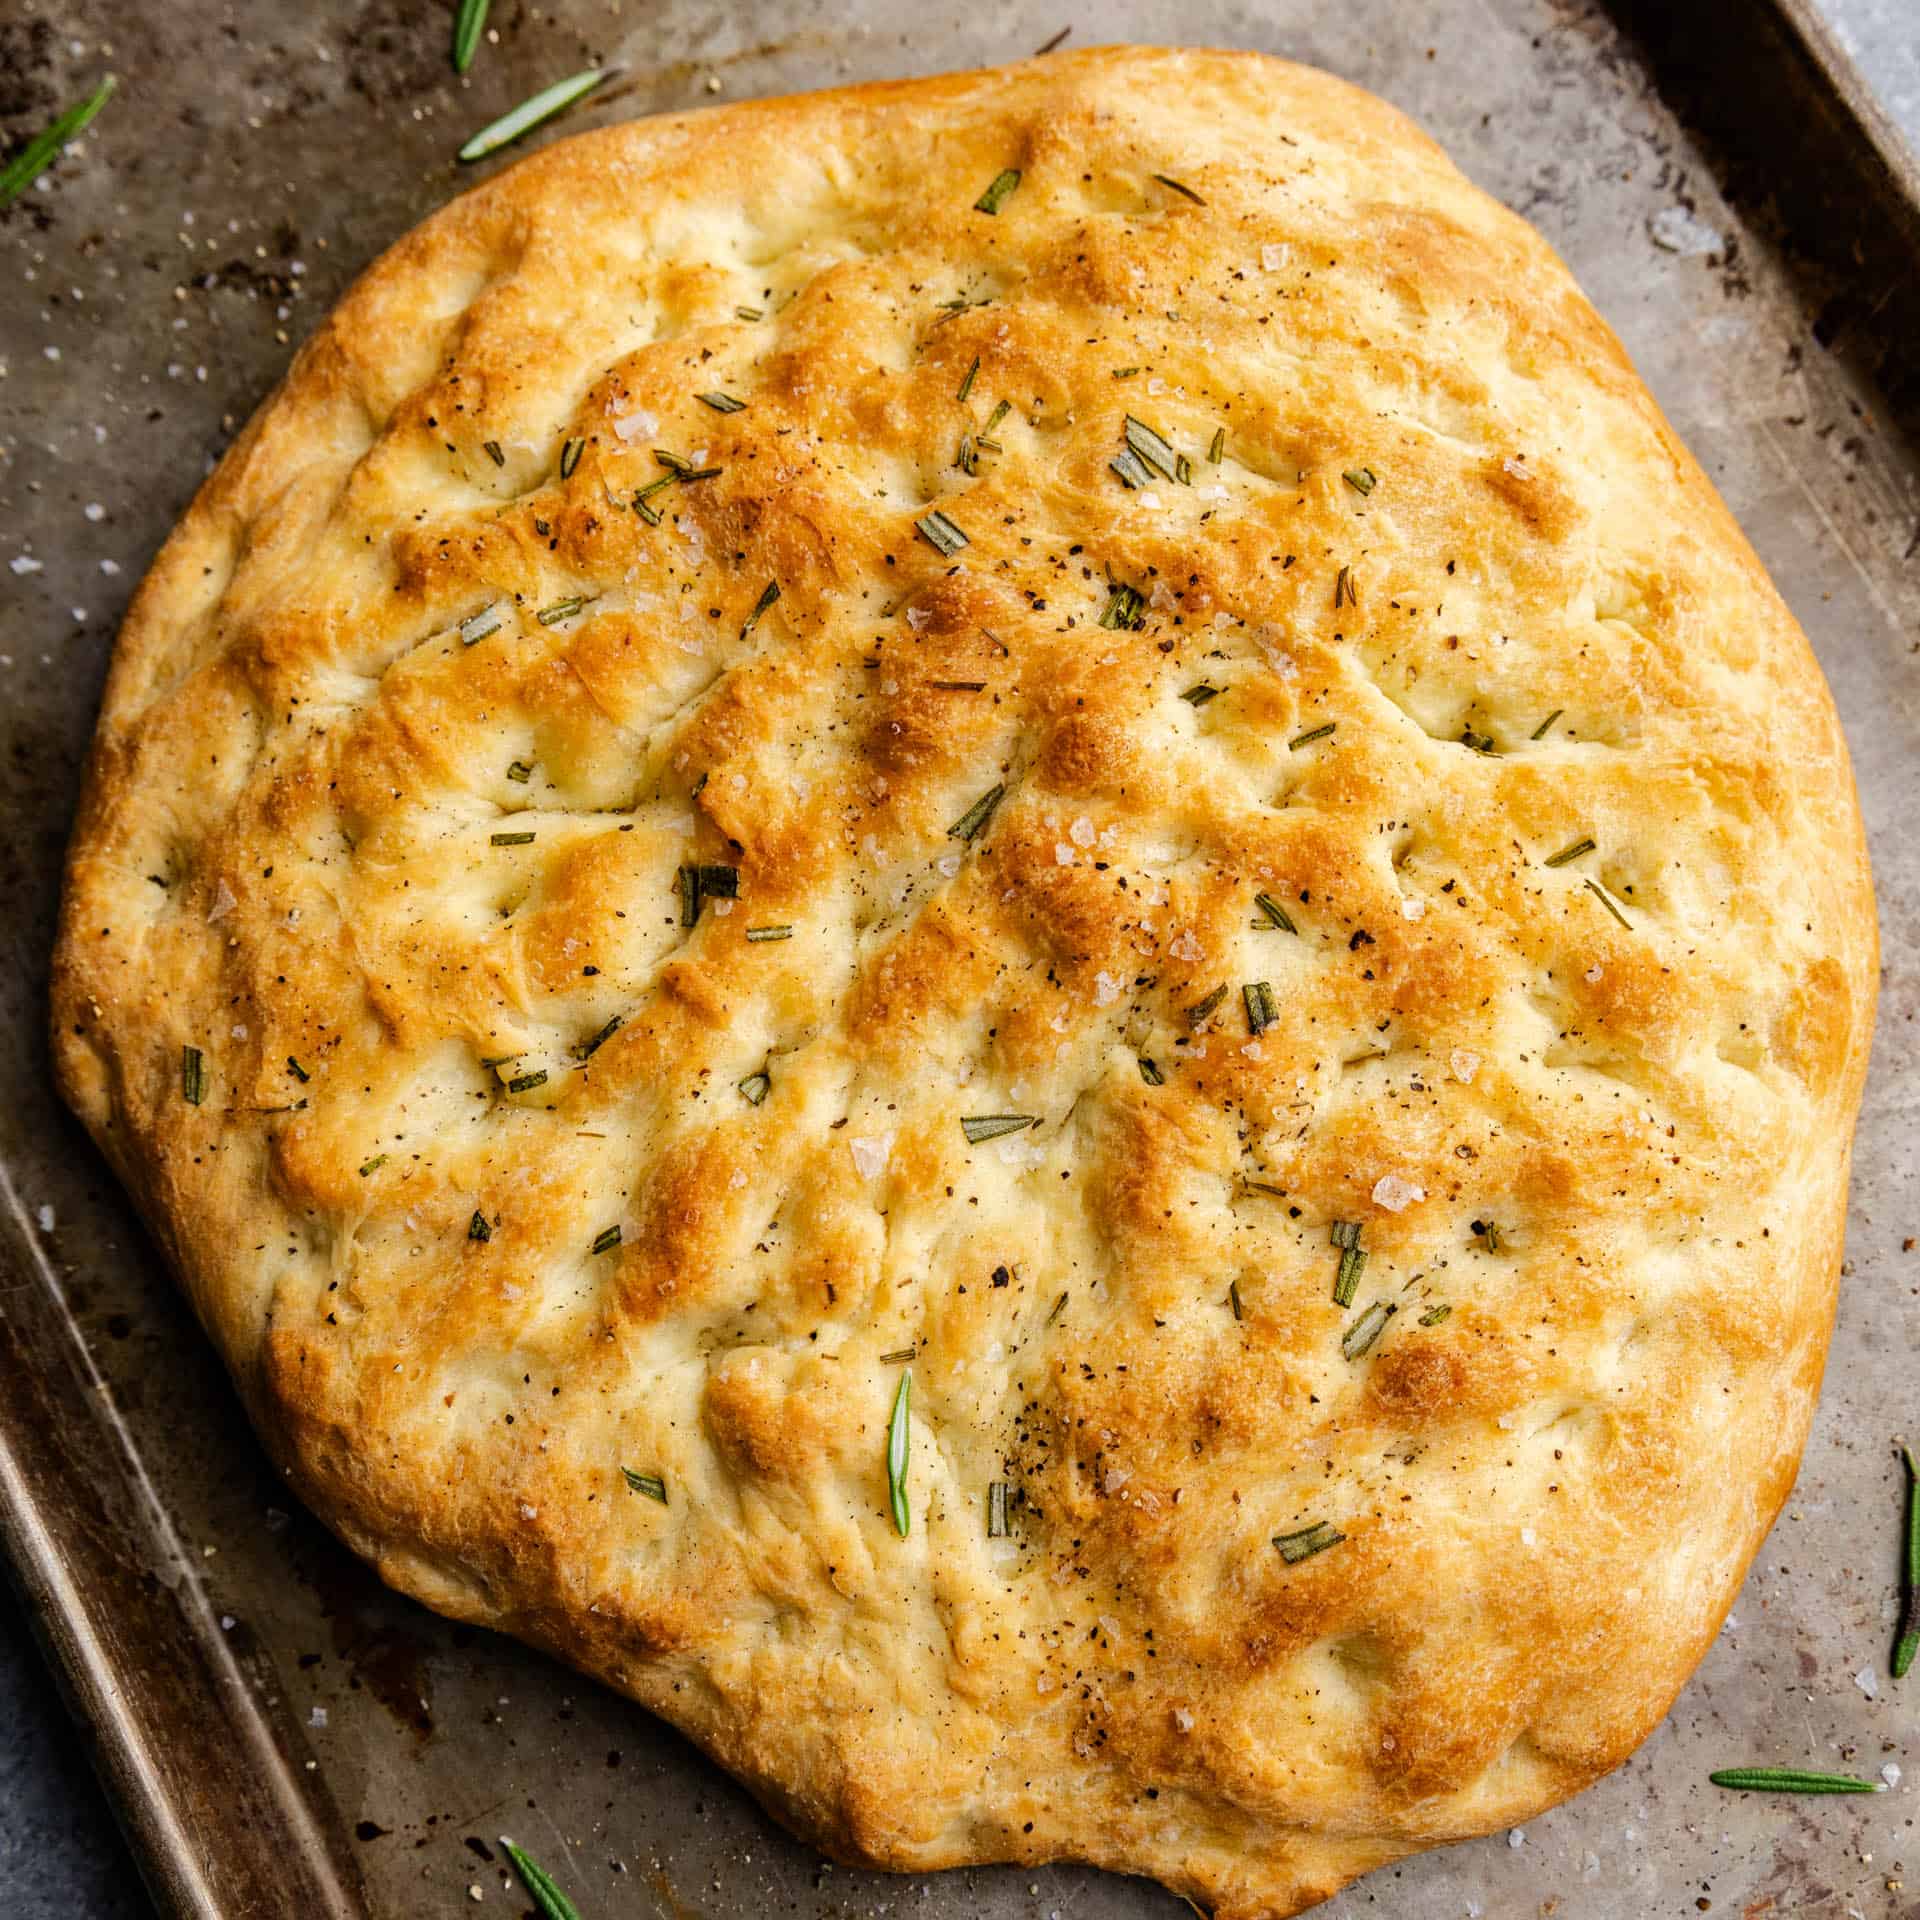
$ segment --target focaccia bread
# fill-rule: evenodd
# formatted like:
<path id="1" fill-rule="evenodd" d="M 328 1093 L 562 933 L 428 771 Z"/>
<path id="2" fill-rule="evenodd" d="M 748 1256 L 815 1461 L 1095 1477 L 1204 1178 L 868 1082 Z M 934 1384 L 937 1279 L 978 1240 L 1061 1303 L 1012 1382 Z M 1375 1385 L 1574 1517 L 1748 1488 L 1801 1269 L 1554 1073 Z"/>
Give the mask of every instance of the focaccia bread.
<path id="1" fill-rule="evenodd" d="M 150 1220 L 292 1485 L 386 1580 L 448 1614 L 522 1634 L 665 1715 L 832 1855 L 899 1868 L 1071 1858 L 1149 1875 L 1235 1920 L 1292 1914 L 1378 1862 L 1526 1818 L 1617 1764 L 1654 1725 L 1713 1634 L 1792 1479 L 1821 1376 L 1876 975 L 1870 883 L 1845 747 L 1810 649 L 1724 508 L 1553 253 L 1388 106 L 1328 76 L 1251 55 L 1111 49 L 981 73 L 688 113 L 567 140 L 455 201 L 375 264 L 303 351 L 165 546 L 121 633 L 73 849 L 53 1001 L 61 1082 Z"/>

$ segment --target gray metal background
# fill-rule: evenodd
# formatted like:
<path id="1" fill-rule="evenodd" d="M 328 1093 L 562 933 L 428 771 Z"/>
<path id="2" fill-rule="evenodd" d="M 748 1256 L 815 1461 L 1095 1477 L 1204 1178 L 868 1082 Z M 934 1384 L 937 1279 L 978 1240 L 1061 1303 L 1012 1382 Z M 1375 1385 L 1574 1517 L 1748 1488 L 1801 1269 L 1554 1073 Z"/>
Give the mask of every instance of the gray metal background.
<path id="1" fill-rule="evenodd" d="M 1664 106 L 1604 8 L 1583 0 L 1342 1 L 1127 0 L 1048 13 L 947 0 L 793 0 L 775 15 L 744 0 L 495 0 L 499 35 L 464 86 L 446 68 L 446 11 L 407 0 L 190 0 L 138 9 L 91 0 L 43 18 L 0 0 L 0 116 L 21 127 L 84 91 L 109 45 L 124 90 L 49 190 L 0 224 L 0 1135 L 0 1504 L 23 1583 L 68 1669 L 166 1905 L 182 1913 L 424 1915 L 525 1910 L 488 1852 L 503 1829 L 534 1848 L 595 1920 L 615 1915 L 1169 1916 L 1184 1910 L 1157 1889 L 1065 1868 L 899 1880 L 830 1868 L 771 1827 L 739 1790 L 642 1713 L 505 1641 L 448 1626 L 380 1589 L 281 1493 L 111 1178 L 47 1092 L 40 1012 L 59 855 L 111 633 L 131 587 L 206 469 L 355 270 L 463 184 L 449 157 L 465 134 L 537 86 L 602 56 L 627 72 L 568 127 L 702 101 L 1016 58 L 1071 22 L 1075 37 L 1252 45 L 1322 64 L 1393 98 L 1560 248 L 1736 511 L 1819 650 L 1845 718 L 1865 801 L 1883 916 L 1885 999 L 1856 1162 L 1849 1265 L 1824 1398 L 1797 1491 L 1716 1645 L 1664 1724 L 1619 1775 L 1525 1829 L 1380 1872 L 1331 1904 L 1327 1914 L 1530 1915 L 1920 1916 L 1920 1680 L 1888 1680 L 1901 1482 L 1891 1445 L 1911 1416 L 1920 1333 L 1920 852 L 1920 628 L 1914 456 L 1863 381 L 1816 337 L 1814 294 L 1716 192 L 1705 155 Z M 1717 1793 L 1705 1773 L 1735 1761 L 1909 1771 L 1875 1800 L 1779 1802 Z"/>

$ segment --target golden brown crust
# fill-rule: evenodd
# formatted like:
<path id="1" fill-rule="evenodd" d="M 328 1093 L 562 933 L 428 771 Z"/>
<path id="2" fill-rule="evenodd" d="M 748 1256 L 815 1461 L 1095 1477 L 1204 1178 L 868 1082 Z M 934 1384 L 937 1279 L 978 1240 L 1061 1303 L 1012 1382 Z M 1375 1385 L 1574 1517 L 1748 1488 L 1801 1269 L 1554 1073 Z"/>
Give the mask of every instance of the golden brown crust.
<path id="1" fill-rule="evenodd" d="M 54 990 L 61 1081 L 158 1231 L 277 1455 L 311 1504 L 398 1587 L 556 1650 L 676 1722 L 830 1852 L 898 1867 L 1075 1857 L 1152 1875 L 1234 1920 L 1291 1914 L 1376 1862 L 1524 1818 L 1616 1764 L 1653 1725 L 1710 1637 L 1791 1480 L 1820 1378 L 1875 981 L 1875 921 L 1845 746 L 1808 647 L 1730 519 L 1556 259 L 1389 107 L 1324 75 L 1253 56 L 1112 49 L 990 72 L 645 121 L 558 145 L 448 206 L 363 277 L 207 485 L 140 591 L 120 641 L 75 841 Z M 910 1536 L 890 1522 L 884 1434 L 905 1348 L 914 1355 Z M 1115 477 L 1129 412 L 1171 441 L 1179 472 Z M 740 888 L 683 926 L 678 867 L 737 866 Z M 1334 1301 L 1333 1222 L 1358 1222 L 1367 1259 L 1350 1307 Z M 720 471 L 632 504 L 663 447 Z M 961 1118 L 1013 1112 L 1037 1126 L 973 1144 Z M 1324 1521 L 1339 1544 L 1290 1561 L 1274 1540 Z M 1141 594 L 1140 624 L 1101 625 L 1113 581 Z M 948 556 L 914 530 L 934 507 L 969 540 Z M 1002 167 L 1023 179 L 995 216 L 970 204 Z M 971 840 L 948 830 L 992 788 L 1005 794 Z M 1256 1035 L 1244 985 L 1266 981 L 1278 1018 Z M 1010 1537 L 988 1537 L 993 1482 L 1010 1488 Z"/>

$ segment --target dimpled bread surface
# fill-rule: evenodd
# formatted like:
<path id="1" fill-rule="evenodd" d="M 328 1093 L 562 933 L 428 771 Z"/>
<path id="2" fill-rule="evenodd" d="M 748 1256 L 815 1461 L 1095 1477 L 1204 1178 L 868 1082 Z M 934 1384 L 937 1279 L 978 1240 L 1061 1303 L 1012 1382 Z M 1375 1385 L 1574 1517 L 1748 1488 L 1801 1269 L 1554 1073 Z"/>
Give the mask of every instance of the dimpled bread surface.
<path id="1" fill-rule="evenodd" d="M 1554 254 L 1390 107 L 1326 75 L 1252 55 L 1124 49 L 642 121 L 560 142 L 451 203 L 370 268 L 296 360 L 165 545 L 120 634 L 73 846 L 53 996 L 62 1086 L 138 1200 L 292 1486 L 398 1589 L 553 1651 L 672 1721 L 833 1856 L 902 1869 L 1070 1858 L 1152 1876 L 1230 1920 L 1290 1915 L 1382 1861 L 1524 1819 L 1618 1764 L 1653 1727 L 1711 1638 L 1792 1481 L 1823 1367 L 1875 983 L 1874 912 L 1846 748 L 1810 649 L 1730 517 Z M 911 1371 L 899 1516 L 888 1430 Z"/>

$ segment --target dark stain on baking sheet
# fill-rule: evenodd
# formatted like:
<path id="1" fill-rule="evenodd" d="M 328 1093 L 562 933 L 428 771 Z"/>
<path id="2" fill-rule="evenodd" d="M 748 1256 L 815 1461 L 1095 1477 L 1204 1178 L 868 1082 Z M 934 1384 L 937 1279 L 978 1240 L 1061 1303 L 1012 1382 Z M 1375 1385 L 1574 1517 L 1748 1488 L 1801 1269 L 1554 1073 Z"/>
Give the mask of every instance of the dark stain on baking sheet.
<path id="1" fill-rule="evenodd" d="M 316 1528 L 309 1528 L 291 1557 L 297 1575 L 315 1594 L 329 1626 L 333 1652 L 346 1665 L 348 1689 L 368 1694 L 421 1743 L 433 1734 L 435 1725 L 426 1668 L 432 1651 L 426 1641 L 395 1620 L 405 1605 L 384 1589 L 370 1570 Z"/>

